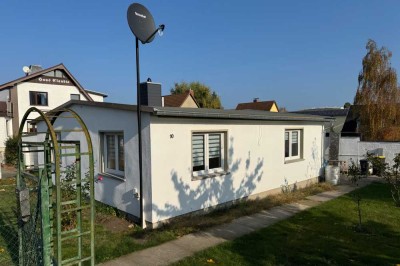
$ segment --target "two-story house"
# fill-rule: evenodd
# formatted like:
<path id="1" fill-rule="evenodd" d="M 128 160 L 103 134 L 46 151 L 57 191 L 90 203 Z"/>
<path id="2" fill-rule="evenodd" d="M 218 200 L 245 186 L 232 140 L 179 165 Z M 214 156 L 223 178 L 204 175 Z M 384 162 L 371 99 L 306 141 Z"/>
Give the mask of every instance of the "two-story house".
<path id="1" fill-rule="evenodd" d="M 36 66 L 24 67 L 25 76 L 5 83 L 0 86 L 0 160 L 1 158 L 1 153 L 4 152 L 5 147 L 4 143 L 7 138 L 18 133 L 20 123 L 26 111 L 31 107 L 36 107 L 45 112 L 63 104 L 71 100 L 77 100 L 103 102 L 106 94 L 84 89 L 81 85 L 68 70 L 63 64 L 60 64 L 46 69 Z M 28 123 L 26 131 L 35 131 L 35 126 Z M 34 119 L 37 117 L 29 117 L 29 119 Z"/>

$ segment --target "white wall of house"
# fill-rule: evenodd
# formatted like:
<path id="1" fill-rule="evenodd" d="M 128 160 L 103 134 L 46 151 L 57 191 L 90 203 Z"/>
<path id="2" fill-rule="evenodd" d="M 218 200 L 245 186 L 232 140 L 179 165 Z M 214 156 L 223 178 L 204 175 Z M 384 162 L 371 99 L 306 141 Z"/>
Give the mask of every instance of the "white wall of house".
<path id="1" fill-rule="evenodd" d="M 94 101 L 99 102 L 103 102 L 104 100 L 104 96 L 103 96 L 96 94 L 88 92 L 87 92 L 89 95 L 93 100 Z M 82 97 L 81 95 L 81 99 L 83 100 Z"/>
<path id="2" fill-rule="evenodd" d="M 18 99 L 18 103 L 19 125 L 25 113 L 30 107 L 36 107 L 43 111 L 49 111 L 71 100 L 71 94 L 80 94 L 80 100 L 86 100 L 85 96 L 79 92 L 78 88 L 74 86 L 70 86 L 50 84 L 33 83 L 29 82 L 25 82 L 17 85 Z M 34 106 L 30 105 L 30 91 L 47 92 L 48 94 L 48 106 Z M 36 118 L 37 114 L 32 114 L 32 116 L 27 118 L 32 119 Z"/>
<path id="3" fill-rule="evenodd" d="M 0 117 L 0 153 L 5 151 L 5 141 L 8 137 L 12 136 L 12 122 L 11 118 L 7 117 Z M 3 156 L 4 158 L 4 153 Z M 0 160 L 1 162 L 1 158 Z"/>
<path id="4" fill-rule="evenodd" d="M 311 179 L 319 176 L 321 168 L 323 155 L 323 124 L 314 123 L 288 122 L 284 123 L 261 121 L 236 121 L 220 119 L 216 120 L 198 119 L 187 119 L 156 117 L 151 117 L 150 135 L 151 145 L 152 214 L 150 218 L 151 222 L 155 223 L 169 218 L 248 196 L 279 188 L 285 184 L 285 179 L 291 184 Z M 226 153 L 228 166 L 226 175 L 193 181 L 191 163 L 192 158 L 191 143 L 192 132 L 205 132 L 226 131 L 227 141 Z M 284 151 L 284 139 L 285 129 L 303 129 L 303 156 L 301 160 L 285 164 Z"/>
<path id="5" fill-rule="evenodd" d="M 95 183 L 95 199 L 117 208 L 139 218 L 139 199 L 135 197 L 134 190 L 140 191 L 139 180 L 138 154 L 137 150 L 138 144 L 136 112 L 131 111 L 75 105 L 71 108 L 76 111 L 82 118 L 89 130 L 93 146 L 95 176 L 96 180 L 101 176 L 103 180 Z M 101 158 L 101 133 L 105 132 L 122 132 L 124 136 L 125 154 L 125 171 L 123 175 L 114 177 L 103 173 Z M 145 177 L 150 175 L 149 171 L 150 167 L 149 154 L 150 147 L 149 140 L 149 114 L 143 113 L 142 123 L 143 131 L 142 135 L 143 147 L 143 172 Z M 73 119 L 60 118 L 56 121 L 54 129 L 58 130 L 79 128 L 77 124 Z M 66 140 L 80 140 L 83 153 L 87 151 L 86 140 L 82 133 L 61 133 L 61 139 Z M 84 175 L 88 168 L 88 161 L 87 156 L 82 156 L 82 175 Z M 71 156 L 69 160 L 63 159 L 63 163 L 68 165 L 73 163 Z M 44 125 L 41 121 L 38 129 L 41 130 Z M 146 194 L 144 198 L 150 198 L 150 195 Z M 151 191 L 147 186 L 145 191 Z"/>
<path id="6" fill-rule="evenodd" d="M 376 142 L 360 141 L 360 137 L 341 137 L 340 142 L 340 147 L 339 160 L 347 161 L 350 165 L 352 160 L 354 163 L 359 164 L 359 159 L 365 159 L 367 152 L 373 152 L 377 149 L 382 148 L 383 150 L 383 156 L 385 156 L 385 161 L 391 165 L 393 164 L 393 160 L 398 153 L 400 153 L 400 142 Z"/>
<path id="7" fill-rule="evenodd" d="M 5 147 L 5 144 L 4 144 L 8 136 L 7 135 L 7 121 L 6 117 L 1 117 L 0 115 L 0 128 L 3 130 L 0 130 L 0 163 L 3 163 Z"/>

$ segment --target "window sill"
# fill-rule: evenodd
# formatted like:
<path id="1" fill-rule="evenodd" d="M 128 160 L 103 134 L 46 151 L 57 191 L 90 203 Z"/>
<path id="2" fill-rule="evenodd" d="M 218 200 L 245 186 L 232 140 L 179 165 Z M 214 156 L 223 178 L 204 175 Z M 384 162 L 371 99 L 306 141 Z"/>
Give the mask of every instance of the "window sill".
<path id="1" fill-rule="evenodd" d="M 124 176 L 114 175 L 116 174 L 104 173 L 99 173 L 98 175 L 105 177 L 107 177 L 119 180 L 120 181 L 126 181 L 125 177 Z"/>
<path id="2" fill-rule="evenodd" d="M 297 159 L 287 160 L 285 160 L 285 164 L 296 163 L 296 162 L 305 161 L 305 159 L 301 158 Z"/>
<path id="3" fill-rule="evenodd" d="M 221 172 L 213 173 L 200 175 L 198 176 L 192 176 L 192 181 L 202 180 L 205 179 L 209 178 L 213 178 L 226 175 L 231 173 L 227 171 L 223 171 Z"/>

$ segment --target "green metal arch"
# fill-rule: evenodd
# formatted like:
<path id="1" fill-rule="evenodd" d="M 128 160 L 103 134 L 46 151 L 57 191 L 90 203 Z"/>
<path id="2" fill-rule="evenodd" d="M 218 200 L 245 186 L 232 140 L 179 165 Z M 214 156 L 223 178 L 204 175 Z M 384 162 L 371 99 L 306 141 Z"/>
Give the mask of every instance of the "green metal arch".
<path id="1" fill-rule="evenodd" d="M 56 134 L 54 130 L 51 122 L 46 116 L 43 111 L 42 111 L 35 107 L 30 107 L 26 112 L 21 121 L 19 129 L 18 138 L 18 144 L 19 148 L 18 155 L 19 153 L 19 158 L 21 158 L 22 137 L 23 129 L 30 114 L 35 112 L 39 114 L 40 118 L 45 122 L 47 127 L 47 131 L 46 138 L 48 139 L 47 135 L 50 134 L 52 143 L 53 145 L 55 154 L 59 154 L 59 146 L 57 140 Z M 54 155 L 55 159 L 55 168 L 56 176 L 59 176 L 60 172 L 60 158 Z M 21 166 L 19 165 L 18 169 L 17 182 L 17 186 L 19 186 Z"/>
<path id="2" fill-rule="evenodd" d="M 87 127 L 80 116 L 73 110 L 69 109 L 60 109 L 46 113 L 35 107 L 30 107 L 24 115 L 21 121 L 18 133 L 18 150 L 19 162 L 17 172 L 17 187 L 21 188 L 22 175 L 24 170 L 24 166 L 21 162 L 23 153 L 22 149 L 23 137 L 23 131 L 29 117 L 33 112 L 38 114 L 37 120 L 45 123 L 47 128 L 45 138 L 45 143 L 51 143 L 53 150 L 53 160 L 51 160 L 54 168 L 56 191 L 57 219 L 57 247 L 58 245 L 56 257 L 58 262 L 57 265 L 62 265 L 61 240 L 61 214 L 60 210 L 61 194 L 61 166 L 60 151 L 61 151 L 54 126 L 58 118 L 62 117 L 61 114 L 66 113 L 71 114 L 70 118 L 74 118 L 78 123 L 82 130 L 85 136 L 88 151 L 89 169 L 90 195 L 90 213 L 91 221 L 90 228 L 91 248 L 90 246 L 91 254 L 91 265 L 94 265 L 94 217 L 95 213 L 94 206 L 94 162 L 92 141 Z"/>

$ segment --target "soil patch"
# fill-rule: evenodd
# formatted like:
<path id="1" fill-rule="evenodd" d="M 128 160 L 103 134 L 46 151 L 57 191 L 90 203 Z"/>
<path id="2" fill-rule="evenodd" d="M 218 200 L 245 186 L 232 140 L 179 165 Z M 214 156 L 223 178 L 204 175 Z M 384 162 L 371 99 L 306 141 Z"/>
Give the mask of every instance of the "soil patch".
<path id="1" fill-rule="evenodd" d="M 118 233 L 123 232 L 129 230 L 134 227 L 134 225 L 128 221 L 124 219 L 119 218 L 115 216 L 108 216 L 100 214 L 98 214 L 95 221 L 101 224 L 108 230 L 114 233 Z"/>

